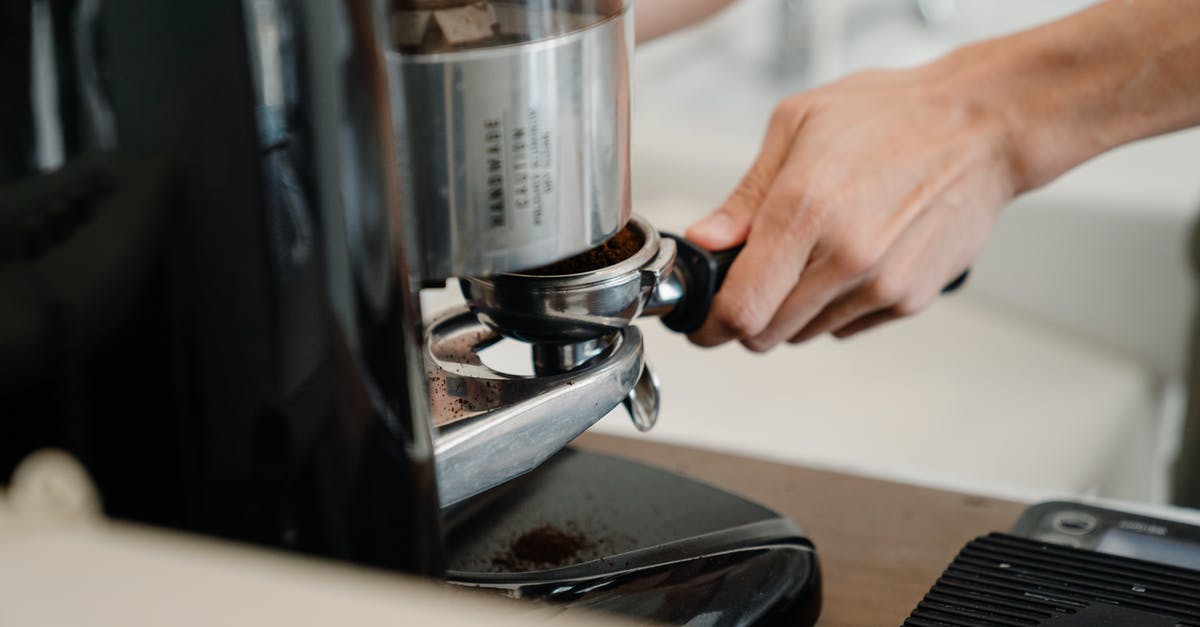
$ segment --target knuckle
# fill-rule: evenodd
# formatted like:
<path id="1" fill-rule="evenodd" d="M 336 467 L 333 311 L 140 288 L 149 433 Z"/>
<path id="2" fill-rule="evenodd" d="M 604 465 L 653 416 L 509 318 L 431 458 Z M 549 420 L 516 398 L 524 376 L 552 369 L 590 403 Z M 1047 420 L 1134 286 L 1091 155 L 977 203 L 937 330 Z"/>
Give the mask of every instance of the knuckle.
<path id="1" fill-rule="evenodd" d="M 896 315 L 902 317 L 909 317 L 920 313 L 926 309 L 930 304 L 928 299 L 913 296 L 909 296 L 898 300 L 892 308 Z"/>
<path id="2" fill-rule="evenodd" d="M 840 329 L 831 333 L 831 336 L 838 341 L 844 341 L 849 339 L 864 329 Z"/>
<path id="3" fill-rule="evenodd" d="M 750 351 L 758 354 L 762 354 L 768 352 L 774 347 L 774 343 L 770 342 L 766 342 L 759 340 L 749 339 L 742 341 L 743 346 Z"/>
<path id="4" fill-rule="evenodd" d="M 847 241 L 843 241 L 834 248 L 831 254 L 831 262 L 836 272 L 845 277 L 860 277 L 870 272 L 877 264 L 882 256 L 882 252 L 874 243 L 852 239 Z"/>
<path id="5" fill-rule="evenodd" d="M 770 132 L 791 131 L 795 129 L 809 107 L 808 98 L 802 95 L 796 95 L 780 101 L 773 110 L 769 124 Z"/>
<path id="6" fill-rule="evenodd" d="M 769 178 L 761 166 L 756 164 L 746 174 L 734 189 L 729 200 L 734 203 L 741 203 L 752 209 L 756 208 L 765 195 L 770 183 Z"/>
<path id="7" fill-rule="evenodd" d="M 817 233 L 825 213 L 798 184 L 788 183 L 781 188 L 778 197 L 778 202 L 773 202 L 769 210 L 763 212 L 761 228 L 770 233 L 794 239 L 803 235 Z"/>
<path id="8" fill-rule="evenodd" d="M 886 273 L 882 273 L 867 281 L 864 287 L 867 298 L 876 305 L 891 305 L 902 300 L 903 285 L 899 279 Z"/>
<path id="9" fill-rule="evenodd" d="M 773 191 L 783 202 L 793 214 L 815 211 L 819 207 L 823 207 L 825 203 L 818 203 L 819 195 L 804 177 L 794 175 L 782 177 L 775 184 Z"/>
<path id="10" fill-rule="evenodd" d="M 721 303 L 714 313 L 716 319 L 720 324 L 737 338 L 741 340 L 748 340 L 760 334 L 765 329 L 770 317 L 759 307 L 747 300 L 740 300 L 732 303 Z"/>
<path id="11" fill-rule="evenodd" d="M 772 113 L 771 120 L 772 123 L 787 123 L 797 114 L 801 111 L 802 102 L 799 97 L 792 96 L 781 100 L 775 107 Z"/>

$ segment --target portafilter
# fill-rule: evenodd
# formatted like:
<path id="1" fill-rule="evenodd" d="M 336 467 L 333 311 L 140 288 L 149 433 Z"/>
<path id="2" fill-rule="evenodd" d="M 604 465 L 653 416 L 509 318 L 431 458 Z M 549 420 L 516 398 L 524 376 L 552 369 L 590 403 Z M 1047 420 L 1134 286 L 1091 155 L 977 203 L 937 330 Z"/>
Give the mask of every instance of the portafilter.
<path id="1" fill-rule="evenodd" d="M 558 345 L 594 341 L 626 328 L 632 320 L 642 315 L 659 316 L 667 327 L 682 333 L 689 333 L 699 328 L 706 317 L 713 298 L 741 247 L 719 252 L 710 252 L 681 237 L 659 232 L 635 215 L 626 228 L 642 244 L 633 254 L 612 264 L 576 272 L 548 273 L 542 269 L 484 277 L 469 277 L 461 280 L 460 285 L 468 306 L 483 323 L 502 335 L 536 345 Z"/>
<path id="2" fill-rule="evenodd" d="M 508 274 L 459 279 L 468 305 L 447 312 L 429 325 L 425 337 L 427 371 L 436 428 L 435 446 L 442 505 L 452 504 L 533 469 L 622 402 L 639 430 L 647 430 L 655 424 L 659 409 L 659 384 L 645 360 L 641 331 L 629 323 L 640 315 L 658 315 L 674 330 L 685 332 L 698 328 L 737 250 L 712 254 L 683 239 L 659 233 L 635 216 L 622 233 L 641 243 L 625 258 L 581 272 L 556 273 L 553 267 Z M 526 375 L 500 371 L 488 365 L 480 354 L 504 338 L 530 343 L 535 374 Z"/>
<path id="3" fill-rule="evenodd" d="M 624 230 L 640 243 L 630 255 L 583 270 L 570 263 L 486 277 L 461 277 L 460 285 L 467 304 L 432 323 L 425 336 L 438 436 L 435 442 L 443 504 L 453 502 L 531 470 L 622 402 L 638 428 L 645 431 L 655 424 L 659 409 L 659 383 L 645 361 L 641 332 L 631 322 L 639 316 L 658 316 L 670 329 L 687 334 L 699 328 L 707 317 L 713 298 L 742 247 L 712 253 L 681 237 L 658 232 L 635 215 Z M 534 375 L 520 375 L 496 371 L 485 363 L 479 353 L 506 337 L 531 345 Z M 965 282 L 966 271 L 943 290 L 952 291 Z"/>
<path id="4" fill-rule="evenodd" d="M 697 331 L 707 317 L 713 298 L 723 283 L 727 273 L 743 246 L 713 253 L 682 237 L 657 231 L 636 215 L 626 227 L 642 244 L 633 254 L 612 264 L 578 272 L 553 273 L 540 269 L 487 277 L 471 277 L 461 280 L 461 289 L 471 311 L 486 325 L 504 336 L 534 344 L 536 357 L 538 345 L 570 345 L 594 341 L 623 329 L 639 316 L 659 316 L 668 328 L 685 334 Z M 943 293 L 953 292 L 966 282 L 969 270 L 957 277 L 943 289 Z"/>

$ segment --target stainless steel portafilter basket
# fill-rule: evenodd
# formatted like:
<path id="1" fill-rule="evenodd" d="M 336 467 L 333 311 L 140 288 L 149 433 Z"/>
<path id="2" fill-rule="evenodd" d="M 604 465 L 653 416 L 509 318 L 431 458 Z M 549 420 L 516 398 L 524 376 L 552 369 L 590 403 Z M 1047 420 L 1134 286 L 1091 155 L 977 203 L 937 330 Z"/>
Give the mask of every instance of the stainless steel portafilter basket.
<path id="1" fill-rule="evenodd" d="M 531 343 L 570 343 L 588 341 L 621 330 L 642 313 L 645 305 L 675 263 L 676 251 L 674 240 L 660 238 L 657 232 L 641 219 L 633 218 L 629 227 L 638 232 L 643 245 L 635 254 L 611 266 L 576 274 L 548 275 L 514 273 L 482 278 L 464 278 L 460 283 L 469 307 L 481 321 L 507 337 Z"/>
<path id="2" fill-rule="evenodd" d="M 660 233 L 635 215 L 627 227 L 636 231 L 644 245 L 633 255 L 610 266 L 573 274 L 551 275 L 512 273 L 493 276 L 463 278 L 460 283 L 467 304 L 480 321 L 504 336 L 534 344 L 571 344 L 596 340 L 623 329 L 641 315 L 661 316 L 668 327 L 684 333 L 694 331 L 705 319 L 712 298 L 740 248 L 713 254 L 682 238 Z"/>

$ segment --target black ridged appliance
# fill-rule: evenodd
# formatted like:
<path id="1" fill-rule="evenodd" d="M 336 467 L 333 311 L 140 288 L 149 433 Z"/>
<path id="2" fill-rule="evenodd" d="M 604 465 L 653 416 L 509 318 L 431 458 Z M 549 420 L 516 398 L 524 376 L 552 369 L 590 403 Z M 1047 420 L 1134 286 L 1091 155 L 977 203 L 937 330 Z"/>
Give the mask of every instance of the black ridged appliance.
<path id="1" fill-rule="evenodd" d="M 904 627 L 1200 627 L 1200 571 L 998 533 L 975 539 L 962 550 L 905 622 Z"/>

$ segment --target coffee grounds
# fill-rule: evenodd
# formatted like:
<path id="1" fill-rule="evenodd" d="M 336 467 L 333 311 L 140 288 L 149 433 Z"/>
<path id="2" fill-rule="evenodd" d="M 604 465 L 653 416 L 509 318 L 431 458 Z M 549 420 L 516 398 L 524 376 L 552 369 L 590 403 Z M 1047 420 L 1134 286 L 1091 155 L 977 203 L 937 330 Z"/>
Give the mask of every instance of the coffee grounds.
<path id="1" fill-rule="evenodd" d="M 569 275 L 590 272 L 613 265 L 631 257 L 641 249 L 645 242 L 641 233 L 629 225 L 603 244 L 572 257 L 544 266 L 522 272 L 522 274 L 541 276 Z"/>
<path id="2" fill-rule="evenodd" d="M 579 554 L 594 547 L 592 542 L 579 533 L 560 529 L 548 524 L 544 524 L 524 533 L 515 539 L 507 550 L 493 558 L 493 564 L 511 570 L 523 570 L 522 566 L 533 566 L 539 568 L 553 568 L 573 564 Z"/>

